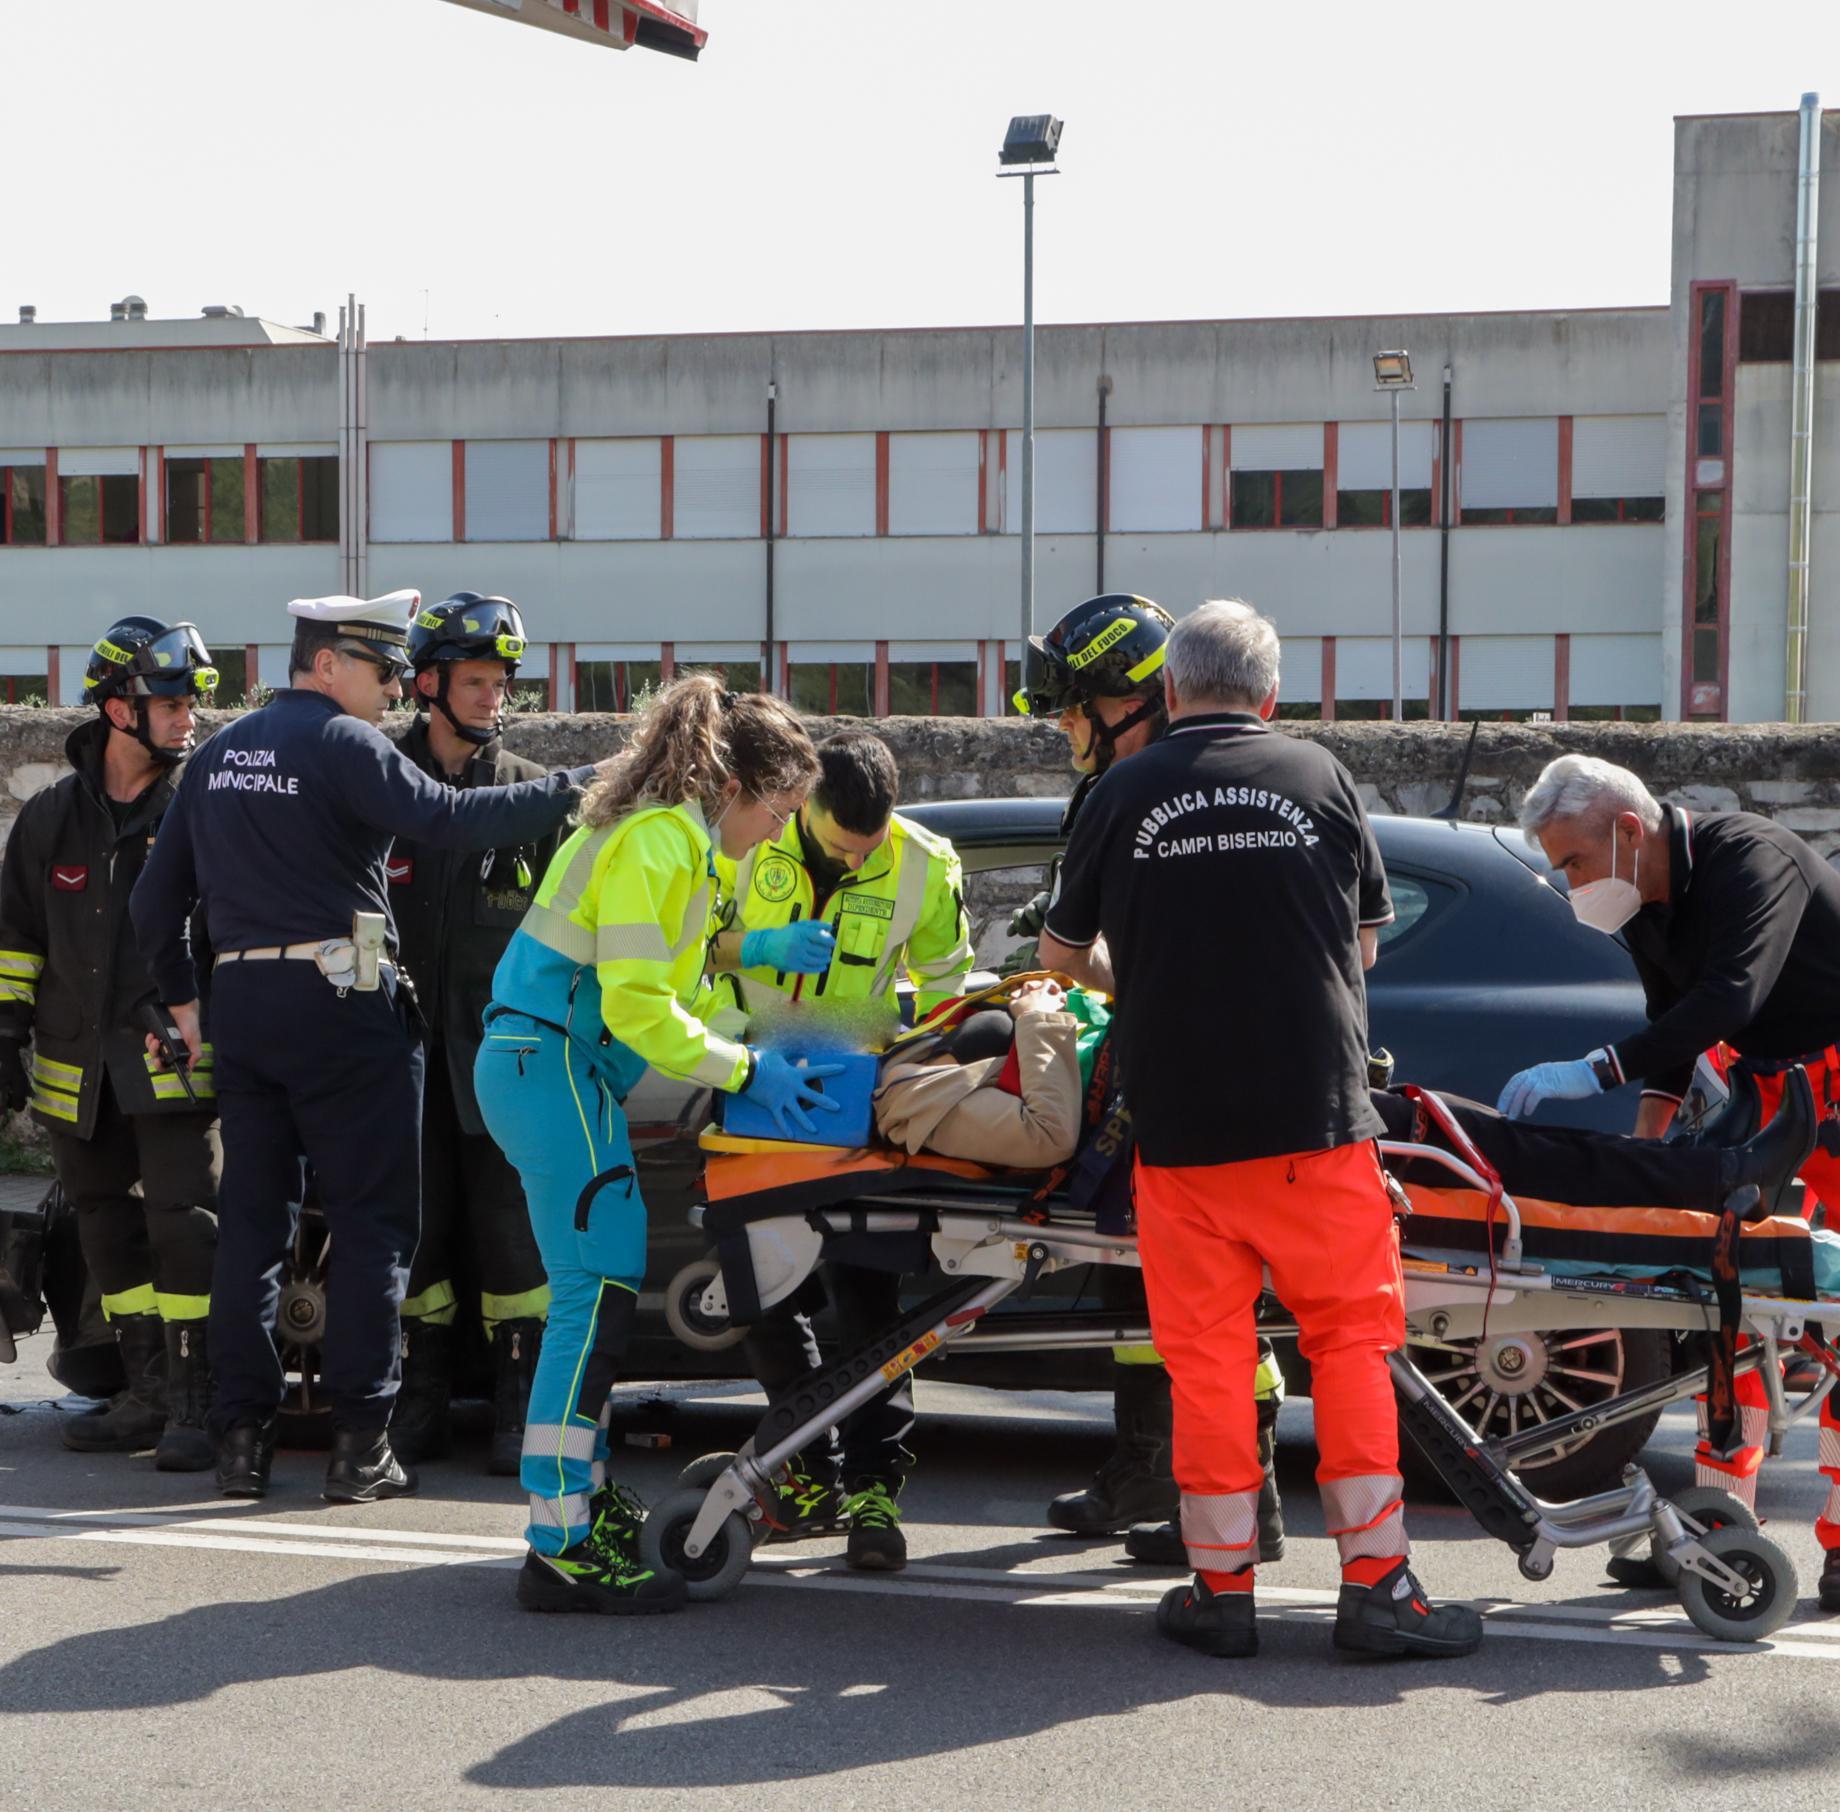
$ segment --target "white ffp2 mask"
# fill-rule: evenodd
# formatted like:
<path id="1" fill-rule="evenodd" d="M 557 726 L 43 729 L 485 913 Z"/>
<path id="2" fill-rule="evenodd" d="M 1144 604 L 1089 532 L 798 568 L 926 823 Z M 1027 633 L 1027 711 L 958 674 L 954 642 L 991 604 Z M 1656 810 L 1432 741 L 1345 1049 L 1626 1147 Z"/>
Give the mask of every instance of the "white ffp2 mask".
<path id="1" fill-rule="evenodd" d="M 1616 873 L 1617 839 L 1612 829 L 1612 869 L 1610 877 L 1573 888 L 1568 898 L 1579 923 L 1608 935 L 1614 935 L 1639 911 L 1643 903 L 1639 888 L 1640 848 L 1636 850 L 1633 879 L 1619 878 Z"/>

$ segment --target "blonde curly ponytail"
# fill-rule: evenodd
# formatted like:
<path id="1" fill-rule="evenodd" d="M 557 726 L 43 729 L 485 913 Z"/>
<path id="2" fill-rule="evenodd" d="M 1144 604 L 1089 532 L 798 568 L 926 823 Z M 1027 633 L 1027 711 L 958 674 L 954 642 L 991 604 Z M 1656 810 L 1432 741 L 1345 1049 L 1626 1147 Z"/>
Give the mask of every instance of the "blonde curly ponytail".
<path id="1" fill-rule="evenodd" d="M 625 748 L 614 759 L 614 773 L 587 788 L 577 815 L 579 823 L 596 829 L 643 805 L 673 806 L 694 801 L 709 815 L 730 779 L 755 798 L 770 798 L 815 780 L 819 769 L 814 749 L 798 717 L 783 702 L 763 694 L 734 694 L 713 673 L 693 672 L 668 684 L 643 712 Z"/>

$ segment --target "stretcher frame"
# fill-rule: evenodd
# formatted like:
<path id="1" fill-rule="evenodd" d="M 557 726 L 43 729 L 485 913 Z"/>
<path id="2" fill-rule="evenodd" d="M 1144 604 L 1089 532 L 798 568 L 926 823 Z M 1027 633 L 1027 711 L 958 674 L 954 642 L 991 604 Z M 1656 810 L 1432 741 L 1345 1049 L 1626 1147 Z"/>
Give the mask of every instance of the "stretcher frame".
<path id="1" fill-rule="evenodd" d="M 812 1272 L 832 1239 L 848 1235 L 924 1235 L 946 1285 L 866 1347 L 841 1357 L 772 1400 L 753 1436 L 733 1455 L 711 1456 L 685 1471 L 685 1491 L 654 1509 L 657 1556 L 687 1571 L 692 1597 L 724 1597 L 745 1569 L 732 1550 L 743 1530 L 750 1549 L 773 1532 L 774 1477 L 788 1461 L 915 1366 L 955 1346 L 982 1351 L 1042 1351 L 1149 1342 L 1149 1326 L 1100 1313 L 1040 1314 L 990 1327 L 989 1311 L 1056 1270 L 1098 1263 L 1140 1267 L 1136 1237 L 1081 1220 L 1018 1212 L 1013 1191 L 996 1205 L 961 1187 L 877 1193 L 872 1183 L 843 1204 L 766 1214 L 747 1223 L 748 1289 L 762 1311 L 788 1299 Z M 1483 1528 L 1514 1548 L 1524 1577 L 1546 1580 L 1560 1550 L 1605 1545 L 1625 1559 L 1647 1542 L 1658 1563 L 1679 1572 L 1684 1607 L 1707 1633 L 1760 1640 L 1788 1617 L 1797 1591 L 1792 1562 L 1773 1542 L 1752 1533 L 1741 1560 L 1728 1514 L 1696 1514 L 1663 1498 L 1640 1466 L 1628 1464 L 1618 1487 L 1568 1504 L 1540 1500 L 1510 1470 L 1549 1456 L 1588 1434 L 1651 1414 L 1705 1389 L 1707 1368 L 1683 1372 L 1517 1434 L 1478 1439 L 1403 1349 L 1387 1356 L 1404 1425 Z M 1423 1144 L 1382 1141 L 1385 1162 L 1435 1164 L 1462 1185 L 1489 1195 L 1504 1224 L 1498 1255 L 1425 1258 L 1408 1249 L 1403 1261 L 1408 1339 L 1428 1346 L 1490 1333 L 1640 1327 L 1709 1334 L 1719 1326 L 1715 1301 L 1667 1286 L 1559 1275 L 1524 1259 L 1520 1212 L 1511 1195 L 1452 1152 Z M 1788 1428 L 1815 1412 L 1840 1379 L 1840 1358 L 1808 1326 L 1823 1304 L 1745 1292 L 1743 1369 L 1762 1371 L 1773 1454 Z M 1790 1405 L 1776 1358 L 1790 1351 L 1815 1353 L 1823 1371 L 1814 1388 Z M 718 1268 L 695 1302 L 703 1326 L 720 1325 L 729 1315 L 729 1278 Z M 1764 1570 L 1778 1569 L 1767 1615 L 1728 1617 L 1723 1608 L 1758 1598 L 1757 1551 L 1765 1549 Z M 1259 1332 L 1281 1338 L 1298 1330 L 1267 1292 L 1260 1305 Z M 720 1546 L 724 1564 L 698 1572 Z M 731 1239 L 722 1263 L 736 1263 Z"/>

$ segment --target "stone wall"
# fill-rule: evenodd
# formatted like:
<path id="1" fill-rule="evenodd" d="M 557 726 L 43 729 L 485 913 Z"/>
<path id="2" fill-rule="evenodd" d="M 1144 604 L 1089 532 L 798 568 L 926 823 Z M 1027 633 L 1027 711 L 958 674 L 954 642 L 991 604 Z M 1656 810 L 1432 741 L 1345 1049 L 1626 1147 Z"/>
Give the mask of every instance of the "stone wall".
<path id="1" fill-rule="evenodd" d="M 1840 854 L 1840 727 L 1769 725 L 1698 727 L 1650 724 L 1490 724 L 1481 728 L 1460 815 L 1475 822 L 1513 823 L 1524 792 L 1547 762 L 1565 751 L 1591 753 L 1634 769 L 1661 798 L 1701 810 L 1749 809 L 1772 817 L 1800 833 L 1830 859 Z M 1011 720 L 892 718 L 877 725 L 897 755 L 908 800 L 1062 795 L 1072 786 L 1064 739 L 1053 725 Z M 1470 736 L 1467 725 L 1301 724 L 1286 726 L 1328 746 L 1351 770 L 1371 811 L 1423 815 L 1447 804 Z M 18 804 L 63 771 L 62 741 L 87 712 L 8 707 L 0 709 L 0 824 L 9 823 Z M 598 759 L 617 747 L 627 721 L 603 716 L 534 715 L 515 721 L 508 745 L 533 759 L 560 767 Z M 981 960 L 993 961 L 1003 952 L 1007 917 L 1040 881 L 1033 875 L 1014 872 L 975 880 L 967 896 Z M 814 735 L 834 727 L 831 720 L 814 719 Z M 211 713 L 206 725 L 224 721 L 227 714 Z"/>

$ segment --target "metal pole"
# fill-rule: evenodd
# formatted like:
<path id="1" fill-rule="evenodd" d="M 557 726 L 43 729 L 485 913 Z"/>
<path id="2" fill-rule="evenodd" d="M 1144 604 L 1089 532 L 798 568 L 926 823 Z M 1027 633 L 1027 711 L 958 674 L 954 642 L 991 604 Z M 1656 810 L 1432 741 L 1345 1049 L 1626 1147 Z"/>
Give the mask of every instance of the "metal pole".
<path id="1" fill-rule="evenodd" d="M 1024 173 L 1024 342 L 1021 506 L 1021 581 L 1019 662 L 1026 673 L 1027 644 L 1033 631 L 1034 603 L 1035 468 L 1034 423 L 1033 197 L 1034 171 Z"/>
<path id="2" fill-rule="evenodd" d="M 1435 714 L 1441 721 L 1451 718 L 1453 696 L 1450 681 L 1450 603 L 1449 570 L 1452 486 L 1452 367 L 1447 363 L 1443 368 L 1443 401 L 1439 498 L 1440 544 L 1438 678 L 1439 697 Z"/>
<path id="3" fill-rule="evenodd" d="M 1821 113 L 1818 93 L 1802 96 L 1798 164 L 1790 460 L 1789 464 L 1786 683 L 1785 716 L 1789 723 L 1806 722 L 1812 508 L 1812 463 L 1817 311 L 1817 251 Z"/>
<path id="4" fill-rule="evenodd" d="M 775 596 L 775 532 L 778 504 L 776 493 L 777 456 L 776 425 L 777 383 L 769 382 L 767 389 L 766 437 L 767 449 L 765 560 L 765 659 L 760 690 L 770 696 L 779 696 L 779 670 L 776 649 Z"/>
<path id="5" fill-rule="evenodd" d="M 1402 637 L 1402 577 L 1400 519 L 1399 453 L 1400 443 L 1399 390 L 1395 387 L 1391 393 L 1391 452 L 1392 456 L 1391 497 L 1392 610 L 1391 615 L 1392 655 L 1392 716 L 1396 723 L 1403 721 Z"/>

